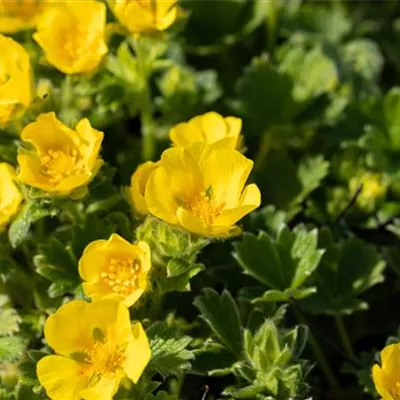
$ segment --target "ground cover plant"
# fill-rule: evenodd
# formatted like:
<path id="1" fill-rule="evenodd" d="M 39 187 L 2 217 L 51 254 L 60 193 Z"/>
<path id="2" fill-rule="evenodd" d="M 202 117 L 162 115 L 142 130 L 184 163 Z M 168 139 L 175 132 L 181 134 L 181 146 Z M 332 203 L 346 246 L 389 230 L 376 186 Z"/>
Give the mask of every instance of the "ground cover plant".
<path id="1" fill-rule="evenodd" d="M 400 3 L 393 1 L 372 2 L 277 0 L 69 0 L 0 0 L 0 399 L 103 400 L 213 400 L 254 399 L 261 400 L 400 399 L 400 316 L 397 306 L 400 299 Z"/>

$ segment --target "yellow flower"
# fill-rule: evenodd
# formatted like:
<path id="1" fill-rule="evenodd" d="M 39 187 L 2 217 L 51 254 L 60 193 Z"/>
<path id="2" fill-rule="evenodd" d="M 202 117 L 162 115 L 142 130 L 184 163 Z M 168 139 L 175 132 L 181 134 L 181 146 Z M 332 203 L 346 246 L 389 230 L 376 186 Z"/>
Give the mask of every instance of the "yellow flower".
<path id="1" fill-rule="evenodd" d="M 177 16 L 177 0 L 108 0 L 108 4 L 118 20 L 132 33 L 137 33 L 137 34 L 154 31 L 163 31 L 173 24 Z"/>
<path id="2" fill-rule="evenodd" d="M 45 10 L 47 0 L 0 0 L 0 32 L 7 33 L 14 33 L 21 30 L 34 28 Z"/>
<path id="3" fill-rule="evenodd" d="M 237 221 L 260 205 L 260 191 L 255 184 L 244 186 L 254 163 L 236 150 L 215 148 L 205 143 L 197 142 L 185 148 L 179 147 L 167 149 L 162 155 L 159 167 L 150 175 L 145 192 L 145 198 L 149 212 L 158 218 L 171 224 L 180 226 L 191 232 L 205 236 L 228 236 L 237 233 L 239 228 L 234 225 Z"/>
<path id="4" fill-rule="evenodd" d="M 159 164 L 151 161 L 147 161 L 137 167 L 131 178 L 131 186 L 128 190 L 128 195 L 132 203 L 135 210 L 140 214 L 144 215 L 148 214 L 148 209 L 144 195 L 146 186 L 150 175 L 157 167 Z"/>
<path id="5" fill-rule="evenodd" d="M 58 69 L 67 74 L 71 74 L 91 72 L 97 68 L 108 49 L 104 39 L 106 19 L 106 5 L 98 1 L 90 0 L 84 1 L 68 1 L 60 3 L 57 7 L 49 9 L 39 23 L 37 29 L 39 30 L 33 36 L 44 51 L 49 62 Z"/>
<path id="6" fill-rule="evenodd" d="M 15 183 L 15 172 L 12 166 L 6 163 L 0 163 L 0 232 L 4 227 L 17 212 L 23 199 L 23 197 L 16 184 Z"/>
<path id="7" fill-rule="evenodd" d="M 102 163 L 99 153 L 103 137 L 103 133 L 92 128 L 88 119 L 82 119 L 76 126 L 75 130 L 71 129 L 58 120 L 53 112 L 39 115 L 35 122 L 31 123 L 24 128 L 21 136 L 23 140 L 32 144 L 36 151 L 19 149 L 18 160 L 20 168 L 18 179 L 24 183 L 51 193 L 62 195 L 67 194 L 79 187 L 87 185 L 97 172 Z"/>
<path id="8" fill-rule="evenodd" d="M 0 74 L 0 126 L 4 125 L 12 119 L 19 108 L 24 108 L 29 106 L 31 102 L 31 85 L 32 85 L 30 60 L 28 55 L 22 46 L 12 39 L 0 34 L 0 47 L 1 51 Z"/>
<path id="9" fill-rule="evenodd" d="M 82 300 L 74 300 L 60 307 L 57 312 L 48 318 L 44 327 L 44 333 L 46 341 L 56 354 L 43 357 L 37 364 L 37 374 L 39 381 L 44 388 L 48 397 L 53 400 L 110 400 L 116 392 L 122 378 L 127 377 L 136 383 L 139 379 L 150 358 L 150 349 L 147 337 L 140 323 L 131 324 L 128 310 L 122 303 L 110 300 L 99 300 L 88 303 Z"/>
<path id="10" fill-rule="evenodd" d="M 117 234 L 112 234 L 109 240 L 97 240 L 91 243 L 86 247 L 82 256 L 79 262 L 79 274 L 84 281 L 83 286 L 85 294 L 95 300 L 101 298 L 112 298 L 118 301 L 122 301 L 128 308 L 136 302 L 146 289 L 147 285 L 147 277 L 151 266 L 150 253 L 150 249 L 146 242 L 141 241 L 136 245 L 130 243 Z"/>
<path id="11" fill-rule="evenodd" d="M 182 147 L 186 146 L 197 141 L 205 142 L 221 148 L 228 148 L 235 149 L 238 145 L 240 135 L 242 127 L 242 121 L 240 118 L 232 117 L 223 117 L 219 114 L 215 112 L 208 112 L 208 113 L 195 117 L 185 123 L 180 123 L 171 129 L 169 134 L 170 138 L 174 145 Z"/>
<path id="12" fill-rule="evenodd" d="M 349 188 L 352 194 L 357 190 L 360 184 L 362 185 L 362 189 L 358 195 L 356 201 L 357 205 L 362 209 L 368 212 L 372 212 L 384 197 L 386 193 L 388 184 L 383 178 L 382 176 L 376 173 L 365 172 L 352 178 L 349 183 Z"/>
<path id="13" fill-rule="evenodd" d="M 373 380 L 377 391 L 383 400 L 400 400 L 400 344 L 391 344 L 384 348 L 381 353 L 381 366 L 377 365 L 373 365 L 372 374 Z"/>

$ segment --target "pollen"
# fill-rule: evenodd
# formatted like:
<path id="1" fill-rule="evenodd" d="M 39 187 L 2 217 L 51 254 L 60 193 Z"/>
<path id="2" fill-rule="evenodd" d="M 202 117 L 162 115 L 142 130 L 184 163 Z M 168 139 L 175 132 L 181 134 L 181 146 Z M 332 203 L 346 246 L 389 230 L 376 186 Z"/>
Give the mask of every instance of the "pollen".
<path id="1" fill-rule="evenodd" d="M 108 264 L 101 273 L 100 276 L 103 280 L 111 289 L 115 293 L 125 296 L 129 295 L 132 292 L 138 287 L 138 280 L 141 273 L 141 265 L 140 260 L 129 257 L 124 258 L 111 258 Z"/>
<path id="2" fill-rule="evenodd" d="M 123 347 L 119 346 L 113 346 L 107 342 L 96 341 L 93 345 L 85 351 L 86 356 L 85 363 L 91 364 L 94 374 L 98 376 L 105 376 L 110 378 L 114 377 L 116 372 L 121 368 L 121 366 L 125 359 L 125 352 Z"/>
<path id="3" fill-rule="evenodd" d="M 44 154 L 40 156 L 40 164 L 42 172 L 49 177 L 49 180 L 53 183 L 57 183 L 66 177 L 76 174 L 82 170 L 79 160 L 79 154 L 77 149 L 72 149 L 68 146 L 65 146 L 61 149 L 56 150 L 50 149 Z"/>
<path id="4" fill-rule="evenodd" d="M 207 190 L 203 191 L 198 195 L 189 200 L 188 205 L 189 211 L 193 213 L 197 217 L 205 224 L 210 225 L 214 223 L 216 219 L 221 213 L 225 207 L 225 203 L 217 204 L 214 198 L 212 189 L 210 186 Z"/>

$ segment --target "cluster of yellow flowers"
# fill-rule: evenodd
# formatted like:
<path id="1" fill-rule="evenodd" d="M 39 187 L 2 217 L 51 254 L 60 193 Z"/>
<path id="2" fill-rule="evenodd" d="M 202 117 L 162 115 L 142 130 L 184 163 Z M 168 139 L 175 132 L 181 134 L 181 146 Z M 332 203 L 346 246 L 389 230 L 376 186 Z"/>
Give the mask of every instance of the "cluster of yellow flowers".
<path id="1" fill-rule="evenodd" d="M 107 240 L 98 240 L 89 244 L 83 252 L 78 268 L 84 292 L 92 301 L 74 300 L 64 305 L 46 320 L 44 331 L 46 341 L 56 354 L 43 357 L 37 365 L 37 375 L 48 396 L 56 400 L 108 400 L 117 392 L 121 379 L 125 377 L 137 382 L 150 359 L 150 345 L 141 324 L 137 322 L 131 326 L 128 308 L 135 304 L 147 288 L 151 269 L 151 250 L 146 242 L 131 243 L 115 233 Z M 208 237 L 227 237 L 238 233 L 240 229 L 235 225 L 243 216 L 260 206 L 260 192 L 255 184 L 245 185 L 254 163 L 239 152 L 242 123 L 239 118 L 221 116 L 213 111 L 174 126 L 170 132 L 172 147 L 164 151 L 159 161 L 143 163 L 133 174 L 128 194 L 135 210 L 140 217 L 148 215 L 196 235 Z M 41 190 L 44 196 L 69 196 L 89 184 L 103 163 L 99 155 L 104 134 L 93 128 L 88 119 L 81 119 L 73 130 L 60 121 L 53 111 L 41 115 L 22 129 L 21 136 L 23 143 L 18 152 L 18 172 L 6 163 L 0 163 L 0 228 L 4 228 L 18 212 L 23 201 L 20 184 Z M 65 74 L 91 72 L 97 68 L 107 50 L 105 39 L 106 7 L 101 1 L 88 0 L 84 2 L 41 0 L 0 1 L 0 31 L 10 33 L 29 28 L 35 28 L 34 38 L 44 51 L 47 61 Z M 9 37 L 0 34 L 0 128 L 15 119 L 31 104 L 33 81 L 29 56 L 22 46 Z M 172 24 L 177 15 L 176 0 L 108 0 L 109 6 L 123 26 L 133 34 L 165 29 Z"/>

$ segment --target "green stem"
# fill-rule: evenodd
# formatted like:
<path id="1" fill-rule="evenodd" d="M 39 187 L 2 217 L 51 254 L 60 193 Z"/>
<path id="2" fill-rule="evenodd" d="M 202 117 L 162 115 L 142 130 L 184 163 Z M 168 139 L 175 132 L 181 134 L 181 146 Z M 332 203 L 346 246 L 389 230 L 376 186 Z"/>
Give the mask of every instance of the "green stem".
<path id="1" fill-rule="evenodd" d="M 153 113 L 154 113 L 150 90 L 149 78 L 151 73 L 151 66 L 148 65 L 146 58 L 140 42 L 140 38 L 133 38 L 131 42 L 136 54 L 139 72 L 142 83 L 142 88 L 140 106 L 141 132 L 142 134 L 142 157 L 143 161 L 152 160 L 155 155 L 156 146 L 155 145 L 154 128 Z"/>
<path id="2" fill-rule="evenodd" d="M 353 349 L 346 329 L 341 315 L 335 315 L 335 320 L 338 331 L 341 338 L 344 349 L 349 358 L 353 361 L 357 361 L 357 357 Z"/>
<path id="3" fill-rule="evenodd" d="M 277 25 L 279 12 L 281 6 L 279 1 L 275 0 L 268 0 L 264 3 L 267 8 L 266 13 L 267 13 L 266 18 L 265 25 L 267 33 L 267 46 L 270 53 L 272 53 L 274 47 L 276 42 Z"/>
<path id="4" fill-rule="evenodd" d="M 332 390 L 335 394 L 335 398 L 341 399 L 345 398 L 343 394 L 340 386 L 332 370 L 329 365 L 324 353 L 320 345 L 311 331 L 309 333 L 309 343 L 314 354 L 316 358 L 317 362 L 321 369 Z M 294 307 L 294 311 L 299 321 L 304 324 L 308 325 L 306 320 L 300 311 Z"/>

